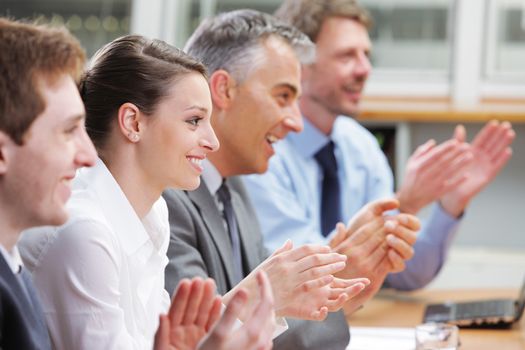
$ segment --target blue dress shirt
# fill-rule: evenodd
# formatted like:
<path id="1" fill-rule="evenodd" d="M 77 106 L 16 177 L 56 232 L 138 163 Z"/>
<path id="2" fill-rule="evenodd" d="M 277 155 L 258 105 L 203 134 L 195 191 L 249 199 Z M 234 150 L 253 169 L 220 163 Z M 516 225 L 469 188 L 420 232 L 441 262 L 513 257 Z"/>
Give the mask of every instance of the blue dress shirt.
<path id="1" fill-rule="evenodd" d="M 316 128 L 305 118 L 303 132 L 290 134 L 286 139 L 274 145 L 277 154 L 271 159 L 268 172 L 262 175 L 253 175 L 245 176 L 245 181 L 258 215 L 267 247 L 272 251 L 280 246 L 289 238 L 297 245 L 309 243 L 327 243 L 329 239 L 321 235 L 320 211 L 322 180 L 322 171 L 314 157 L 315 153 L 331 139 L 336 144 L 335 153 L 338 164 L 338 173 L 341 189 L 341 205 L 343 222 L 347 222 L 361 208 L 370 201 L 394 196 L 392 172 L 385 157 L 374 136 L 365 128 L 350 117 L 339 116 L 335 122 L 332 133 L 329 138 Z M 421 288 L 427 284 L 436 276 L 443 264 L 450 244 L 460 222 L 446 213 L 437 203 L 418 236 L 414 257 L 407 262 L 407 267 L 403 272 L 388 275 L 386 285 L 397 289 L 406 290 Z"/>

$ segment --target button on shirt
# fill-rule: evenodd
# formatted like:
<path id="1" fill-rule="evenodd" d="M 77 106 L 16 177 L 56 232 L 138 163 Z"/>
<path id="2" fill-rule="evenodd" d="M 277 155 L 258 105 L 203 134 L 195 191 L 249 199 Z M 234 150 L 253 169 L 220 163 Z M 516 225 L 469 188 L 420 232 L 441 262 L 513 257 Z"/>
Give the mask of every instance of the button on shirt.
<path id="1" fill-rule="evenodd" d="M 169 241 L 168 213 L 165 201 L 161 197 L 143 220 L 138 217 L 117 183 L 100 158 L 95 167 L 82 169 L 74 180 L 73 194 L 68 204 L 71 219 L 64 225 L 57 228 L 50 227 L 33 229 L 23 235 L 20 244 L 20 250 L 25 263 L 32 271 L 35 285 L 39 291 L 53 344 L 56 349 L 151 349 L 160 313 L 166 313 L 170 302 L 169 294 L 164 290 L 164 270 L 168 260 L 166 254 Z"/>
<path id="2" fill-rule="evenodd" d="M 245 177 L 245 182 L 257 212 L 267 247 L 272 250 L 280 246 L 289 238 L 293 240 L 295 246 L 308 243 L 325 243 L 329 240 L 321 235 L 320 211 L 322 180 L 322 170 L 314 158 L 316 152 L 329 142 L 329 138 L 305 119 L 303 132 L 289 134 L 286 139 L 275 145 L 276 155 L 271 158 L 268 172 L 261 175 L 250 175 Z M 385 157 L 373 135 L 353 119 L 342 116 L 336 119 L 330 139 L 335 142 L 335 155 L 338 165 L 338 174 L 341 190 L 341 206 L 343 222 L 347 222 L 361 208 L 370 201 L 394 196 L 392 172 Z M 441 268 L 451 241 L 455 235 L 459 221 L 447 214 L 439 205 L 435 205 L 431 214 L 419 234 L 415 247 L 415 255 L 407 264 L 406 270 L 397 274 L 390 274 L 385 282 L 395 288 L 408 290 L 422 287 L 432 279 Z"/>

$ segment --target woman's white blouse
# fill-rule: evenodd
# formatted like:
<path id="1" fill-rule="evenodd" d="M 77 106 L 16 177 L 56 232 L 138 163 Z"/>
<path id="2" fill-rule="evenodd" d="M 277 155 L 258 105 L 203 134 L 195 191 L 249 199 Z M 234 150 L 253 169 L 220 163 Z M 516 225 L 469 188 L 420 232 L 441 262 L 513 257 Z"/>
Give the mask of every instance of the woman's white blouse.
<path id="1" fill-rule="evenodd" d="M 166 313 L 171 299 L 164 288 L 164 270 L 168 260 L 166 254 L 169 242 L 168 210 L 163 199 L 159 199 L 145 218 L 141 221 L 134 211 L 121 189 L 100 158 L 94 167 L 81 170 L 74 181 L 72 197 L 68 203 L 70 218 L 66 224 L 58 228 L 52 227 L 39 228 L 25 231 L 19 245 L 24 262 L 32 272 L 42 303 L 53 345 L 57 349 L 151 349 L 155 332 L 158 326 L 159 313 Z"/>

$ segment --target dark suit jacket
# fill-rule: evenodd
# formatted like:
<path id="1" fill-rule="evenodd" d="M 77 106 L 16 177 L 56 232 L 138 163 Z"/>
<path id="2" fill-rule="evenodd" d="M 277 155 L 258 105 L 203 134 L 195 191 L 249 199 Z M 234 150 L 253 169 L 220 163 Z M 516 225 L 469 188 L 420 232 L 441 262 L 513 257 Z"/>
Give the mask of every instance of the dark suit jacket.
<path id="1" fill-rule="evenodd" d="M 166 269 L 166 288 L 171 295 L 180 279 L 197 276 L 213 278 L 216 282 L 218 293 L 225 294 L 234 286 L 231 243 L 220 212 L 205 183 L 201 181 L 200 187 L 194 191 L 166 190 L 163 195 L 168 205 L 171 234 L 168 256 L 170 261 Z M 349 341 L 348 325 L 342 312 L 328 314 L 326 321 L 320 322 L 287 319 L 290 329 L 274 340 L 274 349 L 327 349 L 345 349 Z M 246 275 L 268 256 L 263 244 L 262 236 L 256 216 L 241 179 L 237 177 L 227 179 L 232 198 L 232 204 L 235 211 L 240 234 L 243 263 Z"/>
<path id="2" fill-rule="evenodd" d="M 22 278 L 24 279 L 26 292 L 2 255 L 0 253 L 0 349 L 6 350 L 11 349 L 16 350 L 51 349 L 49 337 L 40 305 L 28 273 L 24 272 Z"/>

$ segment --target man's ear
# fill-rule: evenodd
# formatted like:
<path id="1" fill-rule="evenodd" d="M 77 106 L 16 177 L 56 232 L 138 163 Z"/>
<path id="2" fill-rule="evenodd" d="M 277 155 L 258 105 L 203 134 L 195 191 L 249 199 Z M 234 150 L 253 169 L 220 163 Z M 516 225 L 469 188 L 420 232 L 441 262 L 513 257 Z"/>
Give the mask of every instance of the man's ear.
<path id="1" fill-rule="evenodd" d="M 214 106 L 220 109 L 226 109 L 232 104 L 235 97 L 236 89 L 237 83 L 236 85 L 235 79 L 226 71 L 221 69 L 216 71 L 210 76 L 209 81 L 210 90 Z"/>
<path id="2" fill-rule="evenodd" d="M 2 131 L 0 131 L 0 176 L 6 173 L 10 163 L 10 159 L 11 151 L 12 147 L 16 145 L 9 135 Z"/>
<path id="3" fill-rule="evenodd" d="M 135 143 L 139 141 L 141 136 L 142 126 L 141 124 L 143 116 L 137 106 L 131 103 L 127 102 L 119 106 L 118 115 L 118 128 L 124 137 L 129 140 L 129 142 Z"/>

